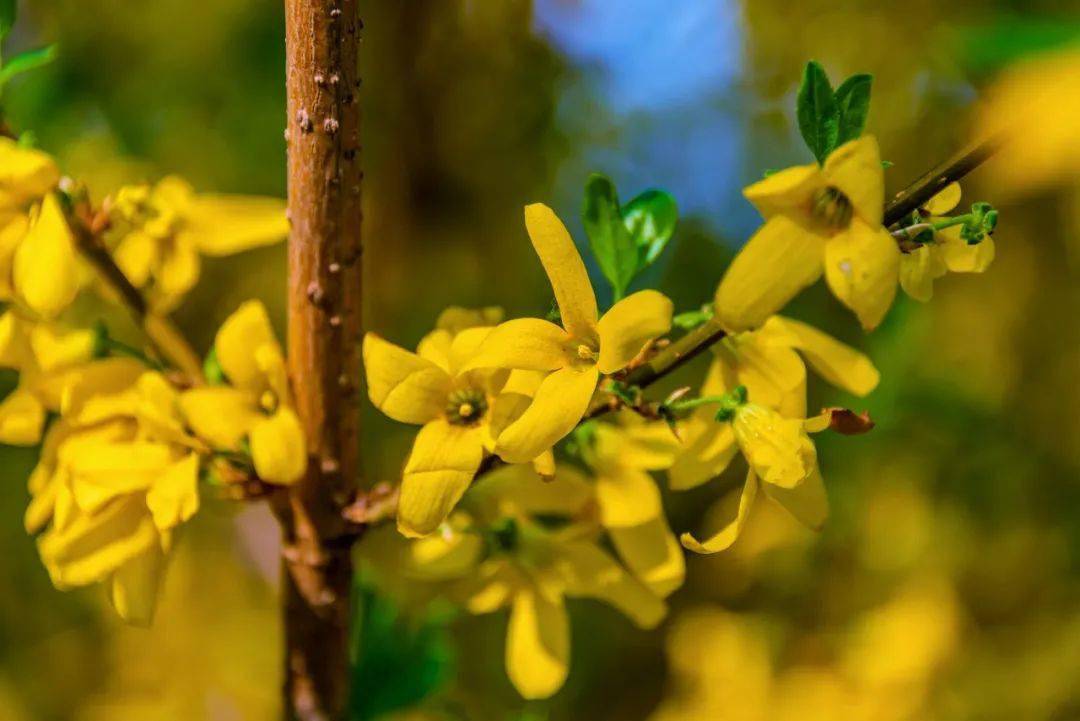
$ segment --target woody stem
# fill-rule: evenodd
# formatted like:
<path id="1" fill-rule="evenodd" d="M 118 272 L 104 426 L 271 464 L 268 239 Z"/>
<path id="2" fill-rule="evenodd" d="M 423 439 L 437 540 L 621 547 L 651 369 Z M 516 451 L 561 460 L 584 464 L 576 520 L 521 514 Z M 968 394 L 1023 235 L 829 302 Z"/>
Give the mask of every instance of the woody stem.
<path id="1" fill-rule="evenodd" d="M 342 514 L 355 492 L 359 471 L 359 406 L 354 396 L 359 376 L 361 265 L 361 235 L 358 49 L 362 24 L 357 15 L 357 0 L 286 0 L 286 75 L 288 130 L 288 209 L 292 226 L 288 251 L 288 353 L 290 377 L 309 452 L 307 473 L 299 482 L 271 499 L 283 534 L 284 699 L 286 718 L 307 721 L 338 721 L 345 718 L 349 687 L 349 632 L 350 594 L 353 576 L 351 549 L 362 527 L 349 524 Z"/>

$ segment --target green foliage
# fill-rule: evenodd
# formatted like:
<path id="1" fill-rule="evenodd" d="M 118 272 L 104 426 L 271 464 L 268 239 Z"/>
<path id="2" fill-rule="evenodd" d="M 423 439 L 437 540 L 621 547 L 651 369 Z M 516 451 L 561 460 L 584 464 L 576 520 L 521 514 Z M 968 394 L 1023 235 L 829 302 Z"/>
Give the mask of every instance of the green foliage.
<path id="1" fill-rule="evenodd" d="M 16 76 L 44 66 L 56 59 L 58 50 L 58 46 L 54 44 L 48 46 L 23 52 L 6 61 L 0 69 L 0 90 L 11 79 Z"/>
<path id="2" fill-rule="evenodd" d="M 797 118 L 801 135 L 819 163 L 823 163 L 830 153 L 839 146 L 860 136 L 864 130 L 869 110 L 872 85 L 872 75 L 860 74 L 849 77 L 834 91 L 822 66 L 814 60 L 806 65 L 797 98 Z"/>
<path id="3" fill-rule="evenodd" d="M 17 13 L 17 4 L 16 0 L 0 0 L 0 42 L 9 34 L 15 22 Z"/>
<path id="4" fill-rule="evenodd" d="M 454 664 L 452 649 L 443 618 L 433 613 L 420 620 L 406 619 L 391 600 L 366 587 L 356 589 L 357 611 L 354 615 L 354 645 L 353 688 L 363 690 L 352 698 L 350 704 L 351 718 L 355 721 L 369 721 L 393 712 L 415 706 L 441 687 L 452 675 Z"/>
<path id="5" fill-rule="evenodd" d="M 839 132 L 837 140 L 837 146 L 858 138 L 862 134 L 868 114 L 872 87 L 872 76 L 868 74 L 858 74 L 848 78 L 836 90 L 835 97 L 839 115 Z"/>
<path id="6" fill-rule="evenodd" d="M 839 132 L 839 112 L 833 91 L 826 73 L 820 64 L 815 61 L 809 61 L 805 67 L 802 81 L 797 98 L 797 116 L 800 132 L 808 147 L 821 164 L 836 145 Z"/>
<path id="7" fill-rule="evenodd" d="M 586 184 L 582 207 L 582 220 L 590 242 L 590 247 L 613 291 L 614 301 L 622 298 L 634 278 L 654 262 L 661 255 L 674 233 L 678 217 L 677 203 L 670 194 L 662 190 L 650 189 L 635 197 L 624 206 L 620 205 L 616 189 L 612 181 L 602 174 L 591 174 Z"/>
<path id="8" fill-rule="evenodd" d="M 714 313 L 712 304 L 704 304 L 699 309 L 685 312 L 675 315 L 672 320 L 674 326 L 684 330 L 691 330 L 703 324 L 712 318 Z"/>
<path id="9" fill-rule="evenodd" d="M 215 348 L 211 348 L 204 359 L 203 368 L 203 373 L 208 384 L 213 385 L 223 385 L 226 381 L 225 373 L 218 360 Z"/>

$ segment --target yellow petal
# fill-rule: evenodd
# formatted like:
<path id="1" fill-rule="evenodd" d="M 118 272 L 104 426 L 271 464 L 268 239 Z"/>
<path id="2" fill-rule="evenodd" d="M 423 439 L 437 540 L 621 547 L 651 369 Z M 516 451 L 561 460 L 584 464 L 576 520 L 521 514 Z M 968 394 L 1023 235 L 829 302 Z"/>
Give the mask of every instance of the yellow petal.
<path id="1" fill-rule="evenodd" d="M 114 572 L 110 580 L 110 600 L 117 613 L 125 622 L 138 626 L 149 626 L 153 619 L 157 602 L 158 590 L 164 569 L 165 557 L 160 548 L 152 547 L 129 560 Z"/>
<path id="2" fill-rule="evenodd" d="M 502 307 L 492 306 L 476 309 L 470 309 L 457 306 L 449 306 L 439 316 L 436 323 L 438 329 L 449 331 L 451 335 L 455 335 L 465 329 L 480 326 L 495 326 L 503 320 L 504 313 Z"/>
<path id="3" fill-rule="evenodd" d="M 991 264 L 995 256 L 995 246 L 993 238 L 988 236 L 975 245 L 970 245 L 960 237 L 960 231 L 958 227 L 944 229 L 938 234 L 943 260 L 948 270 L 955 273 L 980 273 L 985 271 Z"/>
<path id="4" fill-rule="evenodd" d="M 746 386 L 751 401 L 777 409 L 786 415 L 800 416 L 804 414 L 806 377 L 805 365 L 797 353 L 784 345 L 771 343 L 768 333 L 764 330 L 731 338 L 730 346 L 733 350 L 730 361 L 736 385 Z M 717 359 L 722 361 L 729 355 L 721 349 Z"/>
<path id="5" fill-rule="evenodd" d="M 928 214 L 938 216 L 943 215 L 954 209 L 958 205 L 962 195 L 961 185 L 957 182 L 953 182 L 924 204 L 923 208 Z"/>
<path id="6" fill-rule="evenodd" d="M 85 585 L 102 580 L 132 558 L 159 545 L 159 535 L 141 497 L 133 495 L 106 506 L 97 514 L 78 513 L 65 524 L 61 532 L 55 524 L 38 539 L 39 554 L 55 585 L 61 589 Z"/>
<path id="7" fill-rule="evenodd" d="M 765 494 L 780 505 L 801 523 L 814 530 L 820 530 L 826 521 L 828 514 L 828 502 L 824 483 L 819 469 L 815 466 L 813 473 L 802 483 L 792 489 L 767 484 L 763 486 Z"/>
<path id="8" fill-rule="evenodd" d="M 820 277 L 825 238 L 782 215 L 776 215 L 769 219 L 751 238 L 735 257 L 718 286 L 715 297 L 715 317 L 726 330 L 735 331 L 757 328 L 770 316 L 777 312 L 802 290 L 812 284 Z"/>
<path id="9" fill-rule="evenodd" d="M 509 678 L 524 699 L 540 699 L 549 697 L 561 688 L 568 674 L 569 656 L 569 624 L 565 608 L 561 601 L 553 602 L 532 591 L 520 590 L 514 597 L 507 633 L 505 665 Z"/>
<path id="10" fill-rule="evenodd" d="M 560 311 L 563 326 L 576 339 L 586 339 L 594 334 L 598 316 L 596 300 L 585 266 L 571 236 L 561 221 L 550 208 L 542 204 L 533 204 L 525 207 L 525 221 L 528 234 L 550 280 Z"/>
<path id="11" fill-rule="evenodd" d="M 190 519 L 199 509 L 198 485 L 199 469 L 199 456 L 194 453 L 190 453 L 182 459 L 172 464 L 153 483 L 147 493 L 146 499 L 147 505 L 159 530 L 167 531 Z"/>
<path id="12" fill-rule="evenodd" d="M 160 243 L 157 239 L 140 230 L 134 230 L 123 237 L 113 252 L 113 259 L 130 282 L 137 288 L 142 288 L 150 281 L 152 274 L 160 259 Z"/>
<path id="13" fill-rule="evenodd" d="M 728 498 L 721 501 L 718 518 L 712 519 L 717 530 L 706 533 L 705 541 L 698 541 L 691 533 L 684 533 L 680 538 L 682 545 L 689 550 L 702 554 L 712 554 L 728 549 L 740 535 L 755 501 L 759 483 L 753 471 L 749 470 L 736 507 Z"/>
<path id="14" fill-rule="evenodd" d="M 452 388 L 451 378 L 444 370 L 433 363 L 390 343 L 373 333 L 367 333 L 363 342 L 363 358 L 367 378 L 369 398 L 376 407 L 388 416 L 401 422 L 419 424 L 425 423 L 445 413 L 448 396 Z"/>
<path id="15" fill-rule="evenodd" d="M 788 318 L 774 317 L 768 324 L 782 329 L 789 340 L 790 345 L 800 352 L 818 375 L 833 385 L 859 396 L 865 396 L 877 386 L 881 375 L 867 356 L 844 344 L 808 324 Z"/>
<path id="16" fill-rule="evenodd" d="M 260 301 L 252 300 L 245 302 L 231 315 L 226 319 L 218 331 L 215 340 L 215 349 L 218 361 L 229 380 L 232 384 L 242 388 L 262 391 L 265 380 L 256 360 L 255 351 L 266 344 L 280 349 L 275 336 L 266 309 Z"/>
<path id="17" fill-rule="evenodd" d="M 81 509 L 88 512 L 95 512 L 119 496 L 147 490 L 170 466 L 172 459 L 171 449 L 165 444 L 143 441 L 119 442 L 100 441 L 80 443 L 77 448 L 70 445 L 61 450 L 71 479 L 70 484 L 76 501 Z"/>
<path id="18" fill-rule="evenodd" d="M 880 226 L 882 222 L 884 201 L 884 174 L 877 141 L 873 136 L 865 135 L 841 146 L 831 153 L 826 160 L 823 170 L 827 184 L 837 188 L 850 200 L 857 216 L 870 226 Z"/>
<path id="19" fill-rule="evenodd" d="M 454 337 L 448 352 L 448 356 L 451 375 L 455 375 L 471 361 L 482 349 L 493 329 L 492 327 L 473 327 L 462 331 Z"/>
<path id="20" fill-rule="evenodd" d="M 138 397 L 134 385 L 147 368 L 139 361 L 131 358 L 115 357 L 95 361 L 80 367 L 66 378 L 64 386 L 60 391 L 60 412 L 74 424 L 89 425 L 120 416 L 134 416 L 138 407 Z"/>
<path id="21" fill-rule="evenodd" d="M 291 408 L 281 407 L 271 416 L 260 420 L 251 428 L 250 441 L 253 462 L 259 478 L 271 484 L 289 485 L 299 480 L 304 474 L 307 467 L 307 453 L 304 432 L 299 419 Z"/>
<path id="22" fill-rule="evenodd" d="M 682 585 L 685 577 L 685 561 L 681 547 L 669 527 L 666 518 L 661 516 L 637 526 L 610 528 L 609 534 L 619 556 L 631 571 L 659 597 L 665 598 Z"/>
<path id="23" fill-rule="evenodd" d="M 641 525 L 662 515 L 663 511 L 659 490 L 651 477 L 646 472 L 628 468 L 623 468 L 598 475 L 596 479 L 596 488 L 602 525 L 609 528 Z"/>
<path id="24" fill-rule="evenodd" d="M 443 580 L 460 578 L 475 571 L 478 563 L 484 552 L 484 542 L 479 534 L 464 532 L 452 532 L 429 535 L 415 540 L 409 544 L 409 570 L 427 580 Z"/>
<path id="25" fill-rule="evenodd" d="M 810 476 L 816 467 L 816 449 L 804 430 L 802 419 L 783 418 L 775 411 L 752 402 L 737 408 L 732 425 L 736 439 L 751 468 L 761 481 L 789 488 L 797 486 Z"/>
<path id="26" fill-rule="evenodd" d="M 637 417 L 626 411 L 618 419 L 622 425 L 601 424 L 597 427 L 594 442 L 594 454 L 603 466 L 612 461 L 616 466 L 647 470 L 662 470 L 670 467 L 684 447 L 664 422 L 639 422 Z"/>
<path id="27" fill-rule="evenodd" d="M 881 226 L 870 226 L 855 218 L 848 230 L 831 238 L 825 246 L 825 276 L 833 294 L 845 305 L 854 311 L 864 329 L 869 331 L 876 327 L 884 317 L 892 303 L 896 292 L 901 254 L 892 236 Z"/>
<path id="28" fill-rule="evenodd" d="M 453 341 L 453 336 L 448 330 L 436 329 L 423 337 L 418 345 L 416 355 L 434 364 L 449 374 L 450 370 L 450 348 Z"/>
<path id="29" fill-rule="evenodd" d="M 54 193 L 45 197 L 39 212 L 15 254 L 13 268 L 14 287 L 28 306 L 36 312 L 47 317 L 55 316 L 73 301 L 79 289 L 79 275 L 78 260 L 71 233 L 58 200 Z"/>
<path id="30" fill-rule="evenodd" d="M 551 481 L 542 481 L 529 464 L 504 466 L 486 474 L 470 493 L 470 504 L 474 498 L 479 503 L 489 504 L 496 511 L 502 503 L 509 502 L 521 511 L 530 515 L 550 515 L 573 516 L 579 514 L 595 497 L 593 485 L 583 473 L 565 464 L 558 466 Z"/>
<path id="31" fill-rule="evenodd" d="M 489 367 L 515 369 L 530 371 L 549 371 L 561 368 L 573 361 L 569 347 L 571 339 L 563 329 L 547 321 L 530 318 L 509 320 L 494 328 L 486 338 L 478 351 L 460 370 Z"/>
<path id="32" fill-rule="evenodd" d="M 594 598 L 610 605 L 626 615 L 637 625 L 644 628 L 653 628 L 663 619 L 667 609 L 663 600 L 643 583 L 629 573 L 607 553 L 592 542 L 584 541 L 572 541 L 559 545 L 558 552 L 560 557 L 558 568 L 566 582 L 566 593 L 571 596 Z"/>
<path id="33" fill-rule="evenodd" d="M 154 290 L 161 299 L 160 307 L 172 308 L 197 283 L 201 268 L 201 262 L 196 248 L 193 244 L 177 238 L 168 250 L 162 254 L 161 263 L 156 276 Z"/>
<path id="34" fill-rule="evenodd" d="M 262 418 L 262 414 L 255 408 L 249 396 L 231 387 L 217 386 L 192 389 L 181 394 L 179 400 L 180 411 L 195 434 L 216 450 L 238 450 L 241 442 L 251 431 L 254 424 Z"/>
<path id="35" fill-rule="evenodd" d="M 188 210 L 185 231 L 200 253 L 210 256 L 226 256 L 247 250 L 280 242 L 288 235 L 289 227 L 285 212 L 285 201 L 276 198 L 229 195 L 200 194 L 195 197 Z"/>
<path id="36" fill-rule="evenodd" d="M 65 331 L 49 324 L 39 323 L 34 326 L 30 333 L 30 342 L 36 362 L 41 371 L 48 372 L 86 362 L 93 356 L 94 344 L 94 332 L 86 330 Z"/>
<path id="37" fill-rule="evenodd" d="M 784 214 L 796 219 L 808 215 L 815 192 L 823 186 L 824 178 L 818 165 L 815 163 L 786 169 L 771 174 L 765 178 L 745 188 L 743 194 L 759 211 L 767 219 L 778 214 Z"/>
<path id="38" fill-rule="evenodd" d="M 692 421 L 694 429 L 687 433 L 687 444 L 684 452 L 678 456 L 668 472 L 669 488 L 678 491 L 694 488 L 714 478 L 724 471 L 738 450 L 733 432 L 729 424 L 718 423 L 710 417 Z"/>
<path id="39" fill-rule="evenodd" d="M 21 212 L 14 215 L 9 215 L 2 206 L 2 199 L 0 199 L 0 300 L 7 301 L 11 299 L 15 292 L 12 282 L 12 269 L 15 252 L 25 236 L 29 225 L 29 218 Z"/>
<path id="40" fill-rule="evenodd" d="M 550 448 L 574 428 L 586 412 L 596 387 L 598 372 L 595 366 L 562 368 L 548 375 L 540 385 L 532 402 L 524 413 L 501 433 L 497 440 L 496 453 L 509 463 L 527 463 Z"/>
<path id="41" fill-rule="evenodd" d="M 40 441 L 46 415 L 46 410 L 38 399 L 25 388 L 19 387 L 10 393 L 0 404 L 0 443 L 11 445 L 35 445 Z"/>
<path id="42" fill-rule="evenodd" d="M 60 173 L 55 161 L 48 155 L 40 150 L 20 146 L 16 140 L 5 137 L 0 139 L 0 201 L 13 206 L 21 206 L 40 198 L 54 188 L 59 181 Z"/>
<path id="43" fill-rule="evenodd" d="M 477 428 L 451 424 L 444 419 L 436 419 L 426 424 L 418 433 L 404 471 L 398 508 L 397 523 L 399 531 L 407 537 L 421 537 L 433 532 L 446 518 L 468 488 L 483 458 L 482 437 Z"/>
<path id="44" fill-rule="evenodd" d="M 946 270 L 939 248 L 929 245 L 923 245 L 908 253 L 902 254 L 899 269 L 899 279 L 900 285 L 909 296 L 921 302 L 928 302 L 933 296 L 933 281 L 945 274 Z"/>
<path id="45" fill-rule="evenodd" d="M 600 342 L 598 365 L 601 373 L 610 374 L 623 368 L 640 353 L 647 342 L 666 334 L 670 330 L 673 304 L 666 296 L 654 290 L 645 290 L 633 294 L 617 302 L 597 323 Z"/>

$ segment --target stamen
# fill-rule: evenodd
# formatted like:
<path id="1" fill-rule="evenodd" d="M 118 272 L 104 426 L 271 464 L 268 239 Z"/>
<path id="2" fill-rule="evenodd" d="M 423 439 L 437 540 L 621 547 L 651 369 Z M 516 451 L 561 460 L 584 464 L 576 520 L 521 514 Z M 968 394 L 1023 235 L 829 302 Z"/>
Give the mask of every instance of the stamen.
<path id="1" fill-rule="evenodd" d="M 850 200 L 844 193 L 834 186 L 829 186 L 820 190 L 815 194 L 812 205 L 812 214 L 827 227 L 835 231 L 847 228 L 850 223 L 853 213 L 853 207 Z"/>

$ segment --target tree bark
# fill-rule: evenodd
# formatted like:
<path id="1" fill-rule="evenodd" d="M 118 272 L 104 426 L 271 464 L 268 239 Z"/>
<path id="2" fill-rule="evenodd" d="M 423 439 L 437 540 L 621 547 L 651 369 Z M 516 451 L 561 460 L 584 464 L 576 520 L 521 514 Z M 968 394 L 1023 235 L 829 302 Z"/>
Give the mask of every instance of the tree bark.
<path id="1" fill-rule="evenodd" d="M 354 396 L 360 373 L 361 226 L 358 51 L 361 29 L 356 0 L 285 0 L 287 77 L 288 205 L 292 227 L 288 251 L 288 358 L 296 408 L 308 438 L 309 468 L 303 480 L 275 499 L 274 506 L 283 527 L 283 591 L 286 719 L 334 721 L 345 718 L 349 689 L 349 623 L 352 576 L 351 550 L 357 532 L 341 515 L 355 491 L 359 472 L 359 404 Z"/>

